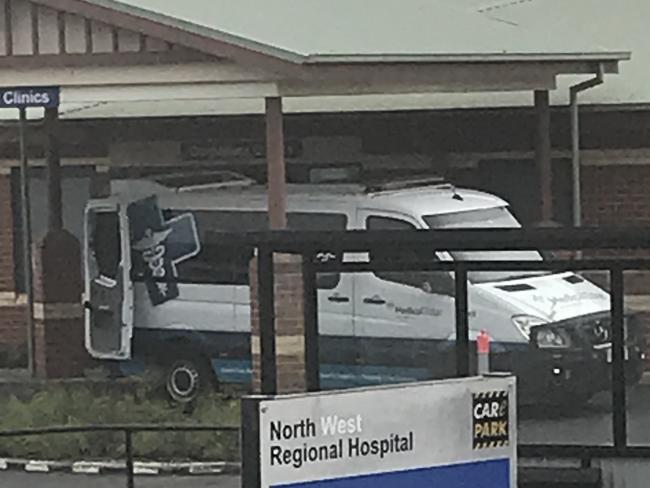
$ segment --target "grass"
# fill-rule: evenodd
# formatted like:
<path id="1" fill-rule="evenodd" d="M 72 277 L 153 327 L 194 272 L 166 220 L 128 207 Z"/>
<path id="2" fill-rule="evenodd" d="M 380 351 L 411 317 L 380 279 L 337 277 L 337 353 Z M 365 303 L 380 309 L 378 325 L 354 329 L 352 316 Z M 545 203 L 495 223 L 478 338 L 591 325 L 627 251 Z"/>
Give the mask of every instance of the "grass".
<path id="1" fill-rule="evenodd" d="M 129 393 L 108 391 L 101 394 L 94 393 L 85 385 L 55 385 L 46 387 L 28 400 L 21 400 L 12 395 L 7 398 L 0 398 L 0 430 L 8 430 L 66 425 L 115 424 L 182 424 L 239 425 L 239 401 L 216 393 L 206 393 L 198 399 L 189 412 L 187 407 L 171 403 L 165 397 L 142 382 L 136 384 Z M 123 433 L 102 433 L 56 434 L 10 438 L 0 438 L 0 457 L 25 457 L 58 460 L 124 458 Z M 165 433 L 147 432 L 133 435 L 134 456 L 141 459 L 172 460 L 237 460 L 239 451 L 238 438 L 236 433 L 183 432 Z"/>

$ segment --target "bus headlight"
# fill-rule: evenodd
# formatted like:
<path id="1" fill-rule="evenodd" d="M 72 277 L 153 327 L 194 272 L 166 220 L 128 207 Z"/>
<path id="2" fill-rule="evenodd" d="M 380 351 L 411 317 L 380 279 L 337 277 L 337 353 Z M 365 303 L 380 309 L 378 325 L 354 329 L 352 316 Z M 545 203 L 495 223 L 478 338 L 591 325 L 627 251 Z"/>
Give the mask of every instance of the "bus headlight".
<path id="1" fill-rule="evenodd" d="M 552 327 L 539 327 L 533 331 L 535 341 L 538 348 L 542 349 L 553 348 L 567 348 L 571 346 L 571 342 L 570 338 L 566 332 Z"/>
<path id="2" fill-rule="evenodd" d="M 548 321 L 538 317 L 529 315 L 516 315 L 512 317 L 513 322 L 524 336 L 536 344 L 538 348 L 544 349 L 553 348 L 568 348 L 571 344 L 570 336 L 564 330 L 549 325 Z"/>

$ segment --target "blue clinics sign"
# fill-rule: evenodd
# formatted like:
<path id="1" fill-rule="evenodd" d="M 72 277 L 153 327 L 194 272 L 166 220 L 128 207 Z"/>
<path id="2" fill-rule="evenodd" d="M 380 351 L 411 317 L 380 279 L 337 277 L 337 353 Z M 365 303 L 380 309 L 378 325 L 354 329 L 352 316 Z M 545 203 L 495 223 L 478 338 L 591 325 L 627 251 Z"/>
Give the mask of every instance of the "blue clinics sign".
<path id="1" fill-rule="evenodd" d="M 0 108 L 18 108 L 18 109 L 30 107 L 57 108 L 60 103 L 60 87 L 13 87 L 11 88 L 0 88 Z"/>

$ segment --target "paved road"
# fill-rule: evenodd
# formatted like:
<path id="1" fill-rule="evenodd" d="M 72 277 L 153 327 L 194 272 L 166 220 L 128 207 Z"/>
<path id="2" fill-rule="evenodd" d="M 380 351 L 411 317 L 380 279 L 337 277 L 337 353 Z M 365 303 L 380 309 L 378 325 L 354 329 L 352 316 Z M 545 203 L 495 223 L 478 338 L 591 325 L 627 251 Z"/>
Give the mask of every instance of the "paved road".
<path id="1" fill-rule="evenodd" d="M 556 412 L 550 409 L 525 409 L 519 412 L 519 443 L 602 444 L 613 443 L 611 407 L 611 393 L 600 393 L 596 398 L 586 406 L 571 412 Z M 650 385 L 640 385 L 628 391 L 628 444 L 643 444 L 650 445 Z"/>
<path id="2" fill-rule="evenodd" d="M 29 474 L 21 472 L 1 472 L 0 477 L 0 487 L 5 488 L 107 488 L 126 488 L 126 478 L 122 475 L 116 474 L 97 476 L 77 475 L 60 473 L 38 474 Z M 186 488 L 239 488 L 240 484 L 239 478 L 234 476 L 224 476 L 160 477 L 138 476 L 135 481 L 135 488 L 175 488 L 179 487 Z"/>

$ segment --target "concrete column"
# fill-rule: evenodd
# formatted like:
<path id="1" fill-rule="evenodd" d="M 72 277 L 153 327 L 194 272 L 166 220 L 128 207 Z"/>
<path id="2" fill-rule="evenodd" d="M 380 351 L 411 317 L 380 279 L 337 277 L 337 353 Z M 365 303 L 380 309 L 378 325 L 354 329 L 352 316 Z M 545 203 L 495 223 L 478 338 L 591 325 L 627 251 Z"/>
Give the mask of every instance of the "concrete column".
<path id="1" fill-rule="evenodd" d="M 274 261 L 274 291 L 276 376 L 277 393 L 303 392 L 307 390 L 305 352 L 305 319 L 302 257 L 297 255 L 276 254 Z M 252 330 L 251 339 L 251 350 L 253 373 L 253 391 L 261 392 L 261 359 L 257 261 L 256 257 L 252 260 L 249 274 L 250 279 L 251 323 Z"/>
<path id="2" fill-rule="evenodd" d="M 284 133 L 283 124 L 282 101 L 281 97 L 270 97 L 265 99 L 266 112 L 266 145 L 268 189 L 268 209 L 269 221 L 271 229 L 282 229 L 286 227 L 286 176 L 284 152 Z"/>
<path id="3" fill-rule="evenodd" d="M 553 217 L 551 153 L 549 91 L 534 91 L 536 122 L 535 150 L 536 164 L 539 176 L 540 202 L 540 207 L 539 220 L 542 225 L 552 221 Z"/>

